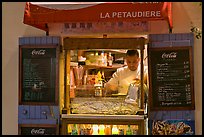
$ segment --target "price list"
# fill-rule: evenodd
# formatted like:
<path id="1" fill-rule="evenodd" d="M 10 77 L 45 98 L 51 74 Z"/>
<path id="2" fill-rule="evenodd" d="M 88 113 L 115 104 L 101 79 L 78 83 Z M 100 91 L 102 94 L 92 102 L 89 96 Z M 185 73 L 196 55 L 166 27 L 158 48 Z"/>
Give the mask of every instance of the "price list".
<path id="1" fill-rule="evenodd" d="M 193 108 L 194 106 L 194 100 L 193 81 L 191 71 L 192 73 L 191 66 L 191 60 L 190 58 L 191 56 L 189 48 L 182 48 L 174 49 L 170 48 L 166 48 L 164 49 L 152 49 L 149 51 L 151 58 L 150 56 L 151 80 L 151 85 L 152 107 L 163 107 L 170 108 L 170 109 L 179 107 L 188 108 Z"/>
<path id="2" fill-rule="evenodd" d="M 56 49 L 54 48 L 43 48 L 45 49 L 38 48 L 40 49 L 34 48 L 24 48 L 26 49 L 22 49 L 22 53 L 21 72 L 21 101 L 24 102 L 55 102 L 55 97 L 56 77 Z"/>

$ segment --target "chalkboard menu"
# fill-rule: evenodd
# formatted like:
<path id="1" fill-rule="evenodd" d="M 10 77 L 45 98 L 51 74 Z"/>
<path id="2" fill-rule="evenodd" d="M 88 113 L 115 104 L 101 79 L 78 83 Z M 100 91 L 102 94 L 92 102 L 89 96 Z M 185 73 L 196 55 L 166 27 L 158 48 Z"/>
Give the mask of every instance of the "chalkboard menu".
<path id="1" fill-rule="evenodd" d="M 20 126 L 19 132 L 21 132 L 18 134 L 23 135 L 57 135 L 58 133 L 58 129 L 56 125 L 43 125 L 45 126 L 41 125 L 27 125 L 25 126 Z"/>
<path id="2" fill-rule="evenodd" d="M 183 109 L 181 110 L 190 109 L 194 109 L 195 107 L 194 94 L 194 87 L 193 82 L 194 80 L 193 75 L 192 52 L 192 47 L 186 46 L 182 47 L 161 47 L 163 48 L 149 47 L 148 50 L 149 73 L 150 87 L 149 99 L 150 101 L 150 109 L 153 110 L 168 110 L 166 109 L 174 110 Z"/>
<path id="3" fill-rule="evenodd" d="M 45 104 L 57 104 L 58 100 L 58 61 L 57 46 L 43 46 L 45 47 L 39 46 L 40 47 L 34 46 L 20 46 L 20 99 L 20 104 L 38 103 Z"/>

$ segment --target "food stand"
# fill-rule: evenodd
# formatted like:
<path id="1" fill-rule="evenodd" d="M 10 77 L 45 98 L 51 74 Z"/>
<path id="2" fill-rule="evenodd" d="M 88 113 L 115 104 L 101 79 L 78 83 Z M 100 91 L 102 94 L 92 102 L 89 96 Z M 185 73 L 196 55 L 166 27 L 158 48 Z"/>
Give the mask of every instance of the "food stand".
<path id="1" fill-rule="evenodd" d="M 155 65 L 159 64 L 161 60 L 157 55 L 161 54 L 165 51 L 172 51 L 172 49 L 179 49 L 178 54 L 188 55 L 192 58 L 191 54 L 192 50 L 186 50 L 179 46 L 188 46 L 187 49 L 192 49 L 188 47 L 193 45 L 193 38 L 192 34 L 185 33 L 171 34 L 152 34 L 149 22 L 159 20 L 168 20 L 169 32 L 172 32 L 171 2 L 145 2 L 131 3 L 127 3 L 110 3 L 97 4 L 87 8 L 75 9 L 76 14 L 72 14 L 73 10 L 67 9 L 63 10 L 54 8 L 48 8 L 30 3 L 26 3 L 24 23 L 46 31 L 46 35 L 60 35 L 62 38 L 62 45 L 60 45 L 59 62 L 59 93 L 60 129 L 60 134 L 66 135 L 70 134 L 93 135 L 99 134 L 103 135 L 124 134 L 129 134 L 130 127 L 134 132 L 130 134 L 139 134 L 141 135 L 148 134 L 146 130 L 153 129 L 152 135 L 156 133 L 158 123 L 151 120 L 168 120 L 172 122 L 171 120 L 181 120 L 185 121 L 190 119 L 193 126 L 195 104 L 193 86 L 193 75 L 187 74 L 187 88 L 181 90 L 186 92 L 187 103 L 181 106 L 177 103 L 183 98 L 183 94 L 175 94 L 180 97 L 175 101 L 170 101 L 176 105 L 168 106 L 157 104 L 159 103 L 168 104 L 163 98 L 171 94 L 162 93 L 161 98 L 157 98 L 158 93 L 156 89 L 163 86 L 157 78 L 157 73 L 153 72 Z M 86 74 L 93 70 L 99 70 L 103 73 L 117 70 L 118 66 L 111 66 L 94 64 L 88 65 L 84 58 L 79 59 L 82 51 L 84 54 L 93 52 L 96 56 L 96 51 L 99 53 L 106 53 L 113 52 L 117 55 L 118 50 L 135 49 L 140 50 L 141 65 L 141 84 L 141 97 L 140 99 L 141 105 L 135 107 L 129 104 L 124 103 L 124 96 L 107 96 L 95 93 L 95 87 L 85 83 Z M 144 50 L 147 43 L 145 38 L 139 36 L 138 34 L 145 34 L 148 35 L 148 45 L 149 49 L 148 58 L 148 69 L 150 82 L 149 84 L 150 90 L 148 98 L 148 114 L 145 112 L 143 79 L 144 71 Z M 74 85 L 73 84 L 74 67 L 85 70 L 85 74 L 79 76 Z M 129 12 L 140 13 L 148 13 L 141 17 L 129 17 L 130 14 L 124 14 Z M 158 16 L 149 16 L 147 9 L 156 14 L 150 14 Z M 186 72 L 192 74 L 192 67 L 189 71 L 186 67 Z M 113 38 L 100 37 L 105 34 Z M 121 6 L 123 13 L 120 8 L 109 8 L 113 6 L 117 7 Z M 127 33 L 126 38 L 122 34 Z M 113 36 L 113 34 L 119 34 L 119 36 Z M 163 73 L 159 74 L 167 78 Z M 95 16 L 92 19 L 91 13 Z M 155 47 L 159 47 L 158 52 Z M 102 91 L 99 86 L 98 91 Z M 170 99 L 175 99 L 175 97 L 170 97 Z M 146 123 L 150 120 L 147 127 Z M 180 58 L 185 59 L 183 55 Z M 100 11 L 106 11 L 106 15 L 105 13 Z M 94 56 L 89 57 L 93 59 Z M 171 88 L 175 87 L 174 84 Z M 97 75 L 95 72 L 93 75 Z M 173 62 L 172 64 L 177 64 Z"/>
<path id="2" fill-rule="evenodd" d="M 64 56 L 65 60 L 64 83 L 65 83 L 64 88 L 64 106 L 62 109 L 62 113 L 61 117 L 62 123 L 62 134 L 66 135 L 70 133 L 70 128 L 68 127 L 78 124 L 78 130 L 80 130 L 79 126 L 84 125 L 84 130 L 88 126 L 99 125 L 103 124 L 112 126 L 116 124 L 119 129 L 119 126 L 123 126 L 123 130 L 129 125 L 138 132 L 134 134 L 141 134 L 141 135 L 145 134 L 145 126 L 146 114 L 144 114 L 144 91 L 143 86 L 141 86 L 141 102 L 141 106 L 136 110 L 132 112 L 127 110 L 131 105 L 123 103 L 125 96 L 121 97 L 120 96 L 114 97 L 103 97 L 105 96 L 98 97 L 94 96 L 90 97 L 77 97 L 71 98 L 70 95 L 71 90 L 70 81 L 71 81 L 70 76 L 70 69 L 71 65 L 70 64 L 71 60 L 70 54 L 70 50 L 82 50 L 93 49 L 97 50 L 104 49 L 108 50 L 115 49 L 136 49 L 140 50 L 141 60 L 141 85 L 143 84 L 143 58 L 144 46 L 146 42 L 146 38 L 140 37 L 142 38 L 64 38 Z M 80 107 L 74 109 L 74 105 Z M 84 111 L 80 110 L 84 105 Z M 124 111 L 123 111 L 118 107 L 123 107 Z M 89 109 L 90 107 L 94 107 L 95 111 L 93 109 Z M 108 69 L 108 67 L 103 67 L 103 69 Z M 110 112 L 111 108 L 114 112 Z M 86 93 L 86 90 L 82 91 Z M 92 131 L 90 134 L 94 133 Z M 80 134 L 80 131 L 77 132 Z"/>

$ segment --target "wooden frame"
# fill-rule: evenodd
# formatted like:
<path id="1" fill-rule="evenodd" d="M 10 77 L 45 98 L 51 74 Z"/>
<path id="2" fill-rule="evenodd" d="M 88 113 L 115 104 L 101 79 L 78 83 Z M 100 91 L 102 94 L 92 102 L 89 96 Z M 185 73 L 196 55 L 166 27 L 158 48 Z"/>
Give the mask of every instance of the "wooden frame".
<path id="1" fill-rule="evenodd" d="M 69 81 L 70 81 L 69 77 L 70 69 L 70 50 L 76 49 L 74 50 L 83 49 L 139 49 L 140 51 L 141 56 L 141 60 L 143 60 L 143 58 L 144 52 L 143 54 L 144 47 L 146 43 L 146 39 L 144 37 L 134 38 L 71 38 L 67 37 L 63 39 L 65 54 L 65 70 L 67 71 L 64 71 L 64 84 L 65 82 L 64 89 L 64 107 L 62 110 L 62 114 L 70 114 L 69 106 L 70 98 L 70 85 Z M 144 107 L 144 97 L 143 78 L 144 73 L 143 70 L 143 61 L 141 61 L 141 97 L 142 95 L 141 102 L 141 109 L 145 108 Z"/>
<path id="2" fill-rule="evenodd" d="M 144 133 L 145 128 L 144 126 L 145 120 L 144 116 L 136 116 L 118 115 L 81 115 L 77 114 L 73 115 L 68 115 L 62 114 L 65 115 L 62 121 L 62 133 L 63 135 L 67 135 L 68 133 L 67 125 L 70 124 L 96 124 L 119 125 L 138 125 L 139 129 L 138 130 L 140 135 L 143 135 Z"/>
<path id="3" fill-rule="evenodd" d="M 142 37 L 138 38 L 64 38 L 64 43 L 65 57 L 65 63 L 64 80 L 65 85 L 64 86 L 64 107 L 62 110 L 62 134 L 65 135 L 67 134 L 67 124 L 77 123 L 80 124 L 84 124 L 88 123 L 97 124 L 126 124 L 126 125 L 130 124 L 134 124 L 139 125 L 140 129 L 139 130 L 140 134 L 144 134 L 144 123 L 145 121 L 144 114 L 142 119 L 137 117 L 139 116 L 138 115 L 130 116 L 126 115 L 122 116 L 116 115 L 107 116 L 91 115 L 91 117 L 90 117 L 86 115 L 74 114 L 70 114 L 70 107 L 69 109 L 70 103 L 70 81 L 69 77 L 70 77 L 69 71 L 70 67 L 70 50 L 74 50 L 93 49 L 138 49 L 140 50 L 141 60 L 143 60 L 144 52 L 143 54 L 144 47 L 146 43 L 146 39 Z M 142 80 L 141 87 L 141 94 L 142 98 L 141 99 L 141 109 L 143 109 L 144 105 L 144 98 L 143 77 L 144 74 L 143 69 L 143 61 L 141 61 L 141 82 Z"/>

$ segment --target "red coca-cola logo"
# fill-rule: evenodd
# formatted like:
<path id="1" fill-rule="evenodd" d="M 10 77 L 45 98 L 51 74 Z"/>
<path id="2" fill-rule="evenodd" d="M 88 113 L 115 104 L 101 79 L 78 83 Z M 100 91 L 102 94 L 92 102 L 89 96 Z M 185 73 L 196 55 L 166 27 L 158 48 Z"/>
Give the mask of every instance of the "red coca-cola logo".
<path id="1" fill-rule="evenodd" d="M 42 50 L 36 50 L 34 49 L 31 54 L 34 55 L 45 55 L 46 51 L 47 50 L 40 49 Z"/>
<path id="2" fill-rule="evenodd" d="M 163 53 L 162 56 L 162 58 L 164 59 L 168 58 L 166 59 L 175 58 L 177 57 L 177 53 L 176 52 L 172 52 L 168 54 L 167 53 Z"/>
<path id="3" fill-rule="evenodd" d="M 45 129 L 39 128 L 41 129 L 32 129 L 31 132 L 32 135 L 44 135 L 45 133 Z"/>

